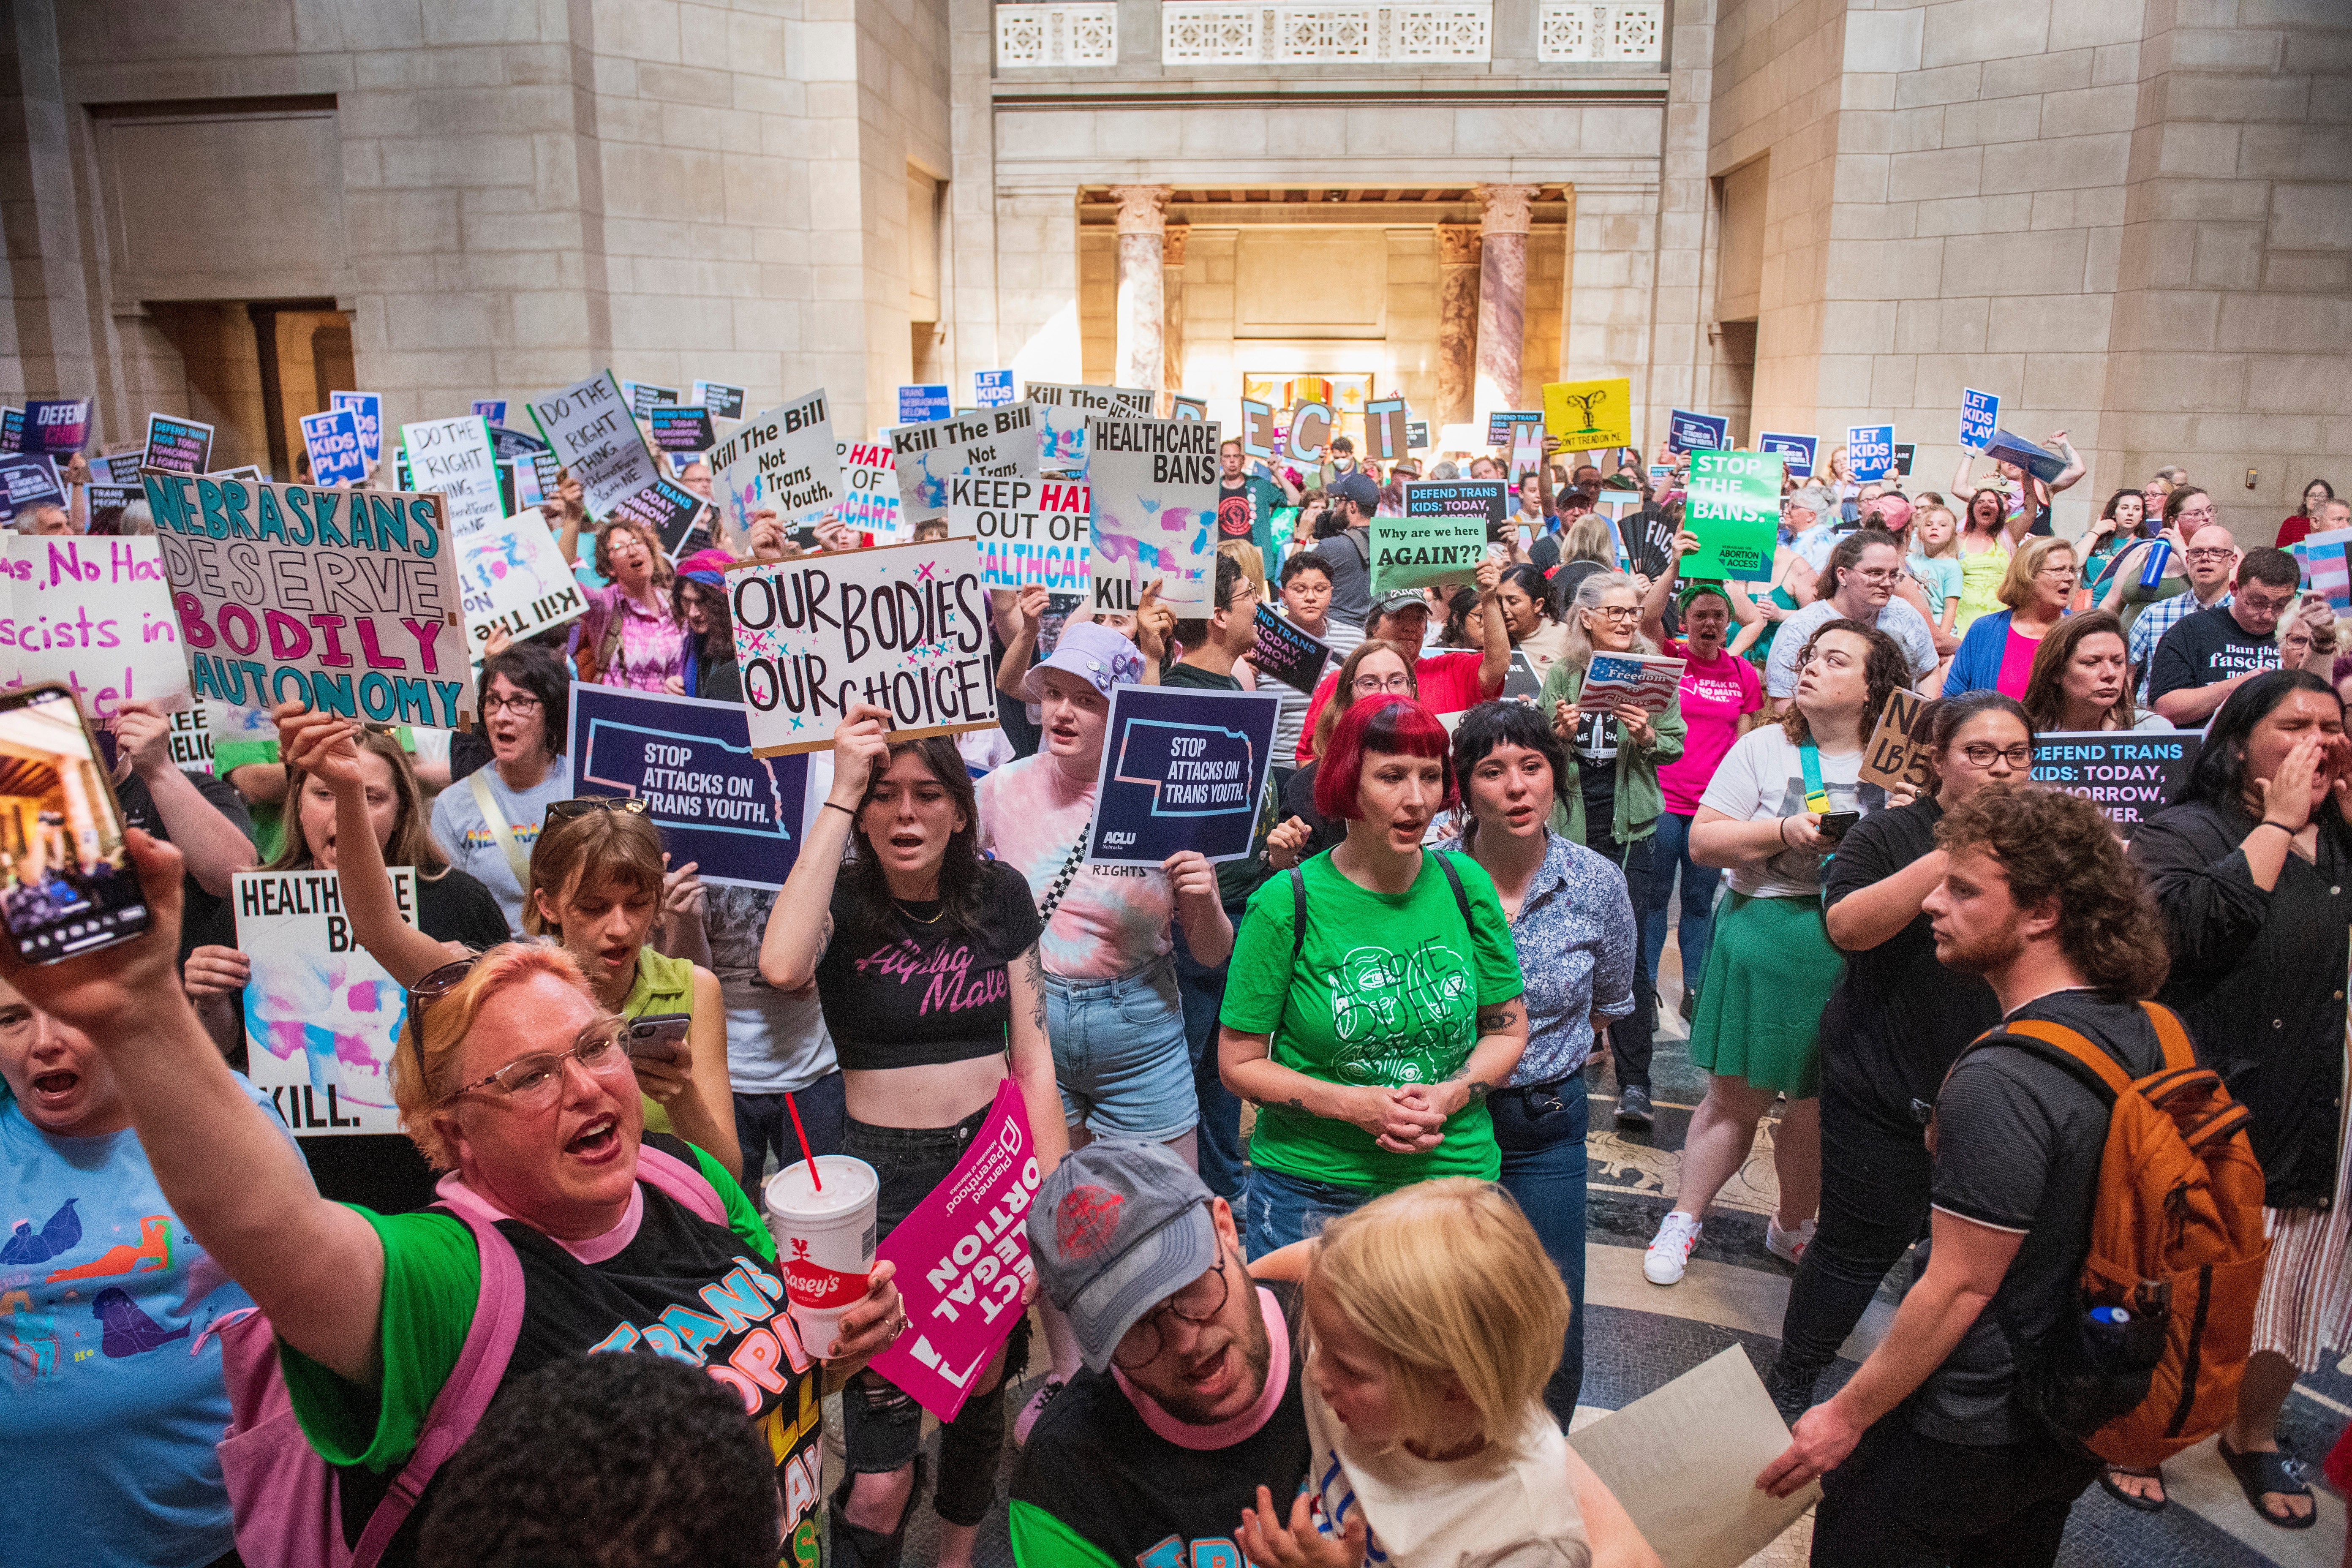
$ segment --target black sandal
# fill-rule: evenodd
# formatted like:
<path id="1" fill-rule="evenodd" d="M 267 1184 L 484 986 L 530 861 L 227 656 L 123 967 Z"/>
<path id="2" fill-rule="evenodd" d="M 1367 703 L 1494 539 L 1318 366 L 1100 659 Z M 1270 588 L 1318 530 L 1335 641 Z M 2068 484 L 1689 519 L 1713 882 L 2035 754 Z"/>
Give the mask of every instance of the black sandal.
<path id="1" fill-rule="evenodd" d="M 2143 1469 L 2115 1464 L 2103 1465 L 2097 1479 L 2100 1486 L 2105 1492 L 2126 1507 L 2147 1513 L 2161 1512 L 2168 1504 L 2168 1492 L 2159 1466 Z M 2115 1479 L 2119 1476 L 2155 1480 L 2166 1494 L 2151 1499 L 2137 1496 L 2117 1485 Z"/>
<path id="2" fill-rule="evenodd" d="M 2316 1521 L 2316 1509 L 2302 1516 L 2275 1514 L 2263 1508 L 2259 1499 L 2266 1492 L 2285 1497 L 2311 1497 L 2310 1489 L 2299 1480 L 2290 1457 L 2280 1451 L 2243 1453 L 2232 1452 L 2224 1433 L 2218 1441 L 2218 1453 L 2237 1480 L 2251 1508 L 2274 1528 L 2298 1531 L 2311 1528 Z"/>

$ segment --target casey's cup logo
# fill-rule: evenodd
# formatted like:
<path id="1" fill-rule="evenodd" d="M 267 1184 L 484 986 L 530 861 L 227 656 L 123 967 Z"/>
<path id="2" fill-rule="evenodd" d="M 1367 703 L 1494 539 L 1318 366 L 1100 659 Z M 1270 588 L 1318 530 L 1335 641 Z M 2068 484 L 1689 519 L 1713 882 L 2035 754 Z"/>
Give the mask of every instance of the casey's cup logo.
<path id="1" fill-rule="evenodd" d="M 869 1275 L 846 1273 L 830 1269 L 808 1258 L 806 1240 L 793 1239 L 793 1257 L 784 1264 L 783 1274 L 789 1302 L 819 1310 L 845 1308 L 864 1296 L 868 1287 Z"/>

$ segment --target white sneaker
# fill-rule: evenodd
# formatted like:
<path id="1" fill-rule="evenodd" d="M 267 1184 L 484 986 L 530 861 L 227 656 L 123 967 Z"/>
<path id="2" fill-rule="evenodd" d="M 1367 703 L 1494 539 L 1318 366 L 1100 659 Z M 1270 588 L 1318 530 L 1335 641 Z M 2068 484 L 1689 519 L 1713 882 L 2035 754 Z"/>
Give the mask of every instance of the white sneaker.
<path id="1" fill-rule="evenodd" d="M 1794 1232 L 1780 1227 L 1776 1215 L 1769 1217 L 1766 1242 L 1769 1252 L 1793 1265 L 1797 1264 L 1817 1231 L 1817 1220 L 1809 1219 Z"/>
<path id="2" fill-rule="evenodd" d="M 1644 1255 L 1643 1274 L 1652 1284 L 1670 1287 L 1684 1279 L 1689 1256 L 1704 1227 L 1699 1218 L 1674 1210 L 1665 1216 Z"/>

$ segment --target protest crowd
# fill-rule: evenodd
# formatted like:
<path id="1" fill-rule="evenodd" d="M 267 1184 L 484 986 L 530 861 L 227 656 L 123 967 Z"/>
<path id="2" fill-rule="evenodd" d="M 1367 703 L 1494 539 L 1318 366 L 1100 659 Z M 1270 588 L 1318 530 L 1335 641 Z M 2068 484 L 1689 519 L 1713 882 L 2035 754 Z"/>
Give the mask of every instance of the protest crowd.
<path id="1" fill-rule="evenodd" d="M 1398 429 L 1158 417 L 1152 394 L 1056 385 L 836 442 L 822 392 L 746 419 L 740 388 L 691 403 L 602 374 L 545 398 L 395 427 L 358 393 L 285 479 L 209 468 L 201 424 L 163 416 L 143 448 L 58 451 L 14 541 L 131 552 L 181 679 L 98 691 L 100 661 L 26 656 L 24 682 L 67 681 L 99 736 L 38 818 L 5 815 L 0 1007 L 7 1450 L 42 1525 L 0 1555 L 37 1564 L 818 1564 L 972 1563 L 994 1510 L 1024 1568 L 1281 1568 L 1717 1561 L 1748 1497 L 1778 1532 L 1811 1507 L 1814 1564 L 2048 1564 L 2091 1487 L 2139 1511 L 2170 1507 L 2165 1461 L 2211 1436 L 2259 1529 L 2310 1529 L 2318 1501 L 2280 1426 L 2294 1383 L 2352 1346 L 2352 1223 L 2343 1138 L 2352 794 L 2347 503 L 2315 478 L 2273 541 L 2233 536 L 2192 473 L 2122 474 L 2080 538 L 2054 533 L 2054 497 L 2094 478 L 2065 436 L 1983 441 L 1940 491 L 1896 463 L 1891 426 L 1733 453 L 1720 429 L 1592 446 L 1543 415 L 1499 415 L 1475 450 L 1409 449 Z M 1589 1142 L 1688 1112 L 1678 1176 L 1640 1261 L 1648 1289 L 1685 1291 L 1722 1194 L 1768 1143 L 1777 1200 L 1760 1245 L 1792 1277 L 1777 1350 L 1727 1374 L 1766 1430 L 1733 1474 L 1675 1473 L 1729 1504 L 1702 1519 L 1611 1458 L 1608 1416 L 1570 1435 L 1587 1371 Z M 417 569 L 406 650 L 205 551 L 273 534 L 334 584 L 385 557 Z M 1695 1109 L 1660 1100 L 1661 1021 L 1681 1017 L 1705 1093 Z M 1879 1300 L 1900 1300 L 1858 1366 L 1841 1350 Z"/>

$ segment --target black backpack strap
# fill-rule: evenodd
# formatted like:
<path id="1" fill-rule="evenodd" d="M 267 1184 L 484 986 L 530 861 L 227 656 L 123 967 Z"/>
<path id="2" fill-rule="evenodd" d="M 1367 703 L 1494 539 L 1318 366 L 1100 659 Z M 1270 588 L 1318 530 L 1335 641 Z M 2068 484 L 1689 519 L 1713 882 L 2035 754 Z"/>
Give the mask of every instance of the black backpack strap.
<path id="1" fill-rule="evenodd" d="M 1294 939 L 1292 961 L 1295 967 L 1303 952 L 1303 945 L 1307 924 L 1307 904 L 1306 889 L 1301 868 L 1294 865 L 1287 873 L 1294 897 Z"/>
<path id="2" fill-rule="evenodd" d="M 1444 851 L 1432 851 L 1433 855 L 1447 880 L 1465 928 L 1465 934 L 1475 942 L 1475 928 L 1472 922 L 1470 905 L 1465 886 L 1450 855 Z"/>

